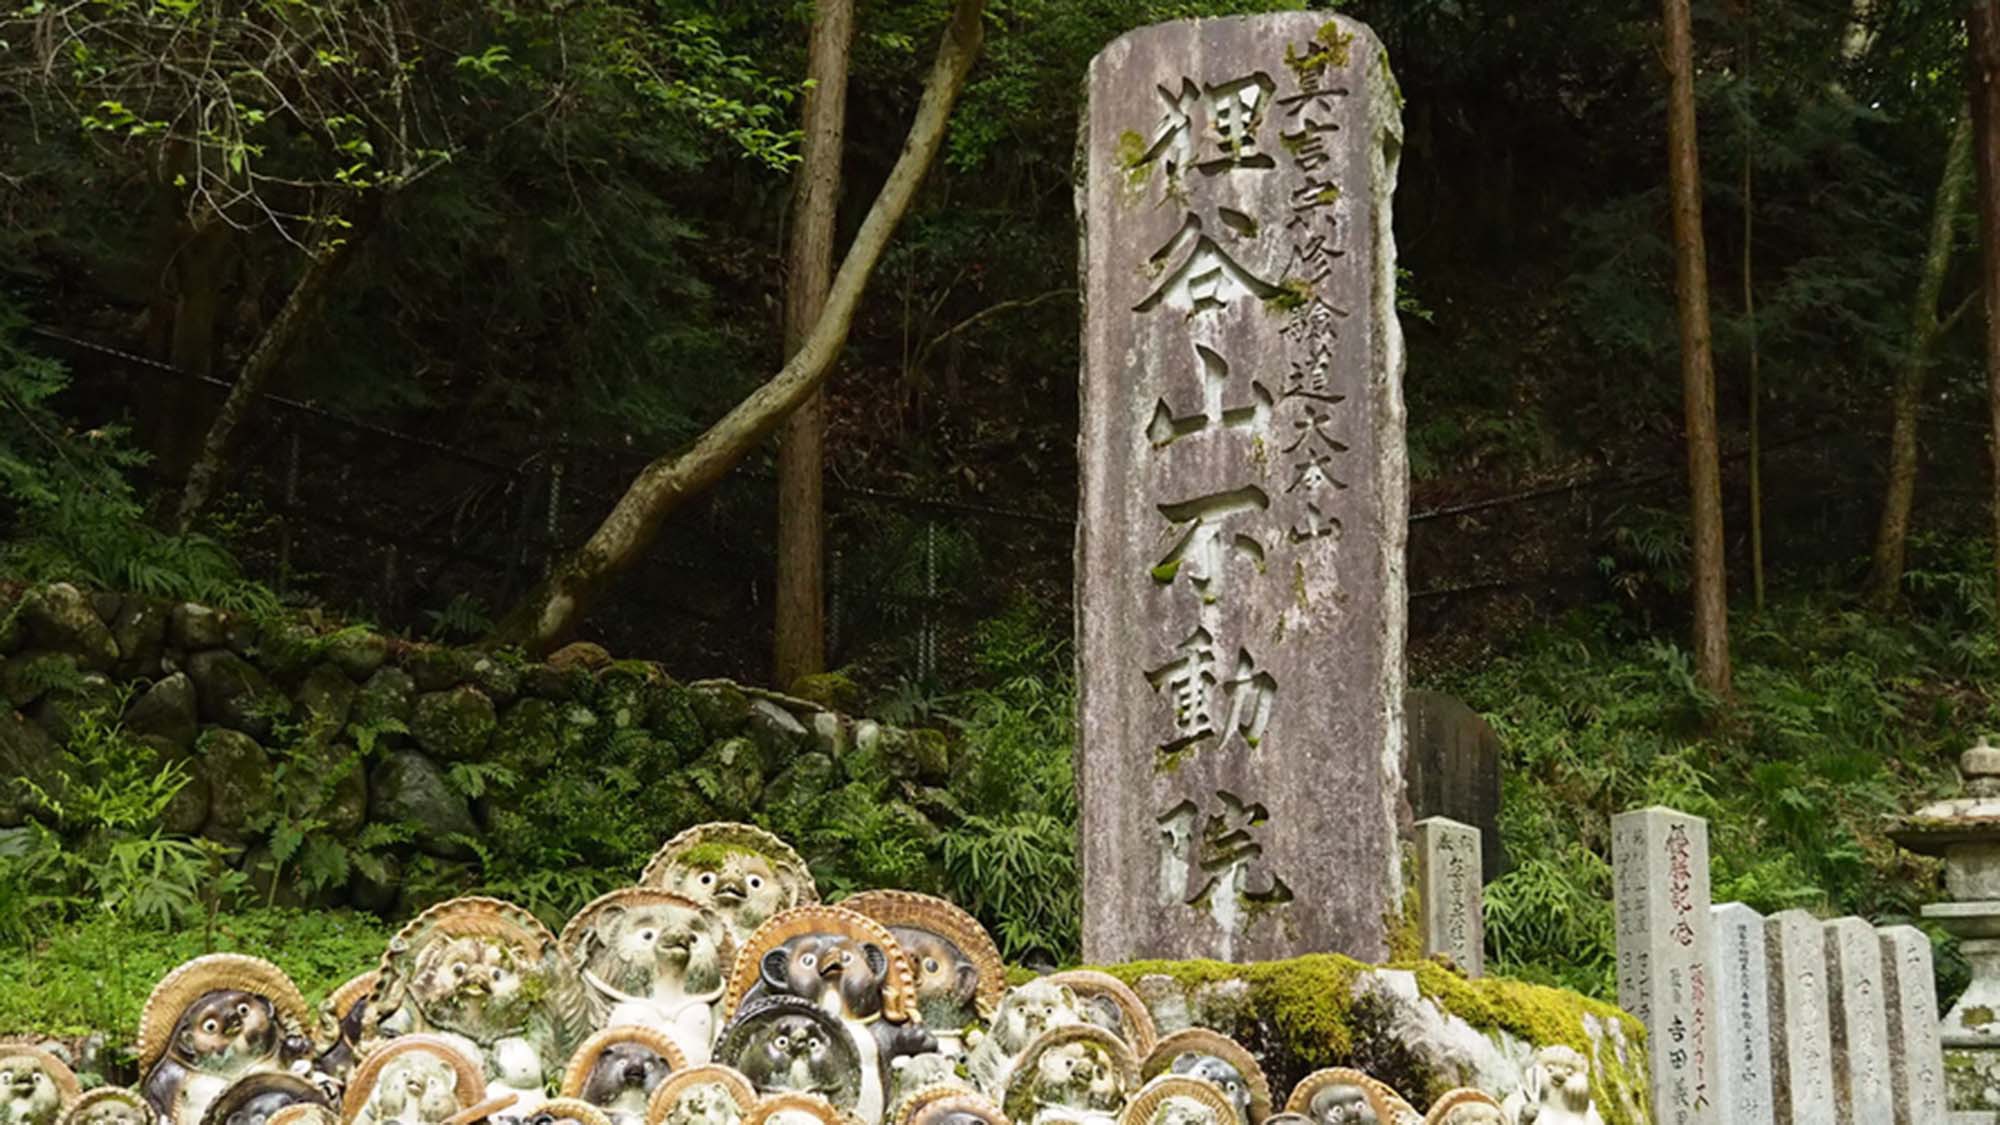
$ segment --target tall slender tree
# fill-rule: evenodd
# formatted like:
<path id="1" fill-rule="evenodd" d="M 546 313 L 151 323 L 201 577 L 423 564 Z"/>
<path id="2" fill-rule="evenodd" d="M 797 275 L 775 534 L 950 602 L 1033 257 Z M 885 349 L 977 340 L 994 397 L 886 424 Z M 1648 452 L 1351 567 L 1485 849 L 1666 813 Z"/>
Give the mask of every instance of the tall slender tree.
<path id="1" fill-rule="evenodd" d="M 823 307 L 831 279 L 844 134 L 845 102 L 854 20 L 853 0 L 816 0 L 808 63 L 808 87 L 803 99 L 803 134 L 789 239 L 785 302 L 785 351 L 788 358 L 800 351 Z M 823 452 L 825 427 L 824 390 L 815 391 L 786 421 L 781 432 L 777 471 L 777 529 L 774 682 L 781 687 L 823 670 L 825 658 Z"/>
<path id="2" fill-rule="evenodd" d="M 1695 105 L 1690 0 L 1663 0 L 1666 66 L 1669 72 L 1668 123 L 1669 170 L 1689 485 L 1691 496 L 1693 643 L 1698 681 L 1717 697 L 1729 696 L 1731 676 L 1715 389 Z"/>
<path id="3" fill-rule="evenodd" d="M 1982 287 L 1986 315 L 1985 348 L 1991 421 L 1989 447 L 1994 466 L 1993 515 L 1996 597 L 2000 599 L 2000 0 L 1975 0 L 1967 15 L 1970 62 L 1968 76 L 1982 248 Z"/>

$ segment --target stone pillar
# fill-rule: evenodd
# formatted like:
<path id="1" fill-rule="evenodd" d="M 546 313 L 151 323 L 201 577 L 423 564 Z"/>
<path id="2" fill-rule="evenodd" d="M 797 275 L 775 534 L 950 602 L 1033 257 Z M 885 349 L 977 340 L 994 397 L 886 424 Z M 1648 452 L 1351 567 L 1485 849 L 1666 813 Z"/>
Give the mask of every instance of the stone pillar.
<path id="1" fill-rule="evenodd" d="M 1420 920 L 1425 956 L 1444 954 L 1470 978 L 1483 976 L 1483 899 L 1481 835 L 1477 828 L 1445 817 L 1431 817 L 1416 823 Z"/>
<path id="2" fill-rule="evenodd" d="M 1932 950 L 1928 936 L 1907 924 L 1879 929 L 1888 1017 L 1889 1054 L 1896 1125 L 1945 1125 L 1947 1119 Z"/>
<path id="3" fill-rule="evenodd" d="M 1142 958 L 1274 959 L 1329 949 L 1374 962 L 1387 956 L 1387 920 L 1399 915 L 1406 488 L 1399 332 L 1389 208 L 1400 144 L 1399 101 L 1381 44 L 1364 24 L 1324 13 L 1296 12 L 1161 24 L 1122 35 L 1092 60 L 1080 139 L 1083 325 L 1077 588 L 1083 955 L 1093 963 Z"/>
<path id="4" fill-rule="evenodd" d="M 1646 1023 L 1655 1121 L 1661 1125 L 1719 1125 L 1722 1121 L 1715 989 L 1710 978 L 1713 950 L 1706 821 L 1662 806 L 1615 815 L 1612 826 L 1620 1006 Z"/>
<path id="5" fill-rule="evenodd" d="M 1730 1125 L 1773 1125 L 1772 1046 L 1764 917 L 1741 903 L 1726 903 L 1712 907 L 1715 959 L 1714 972 L 1720 1063 L 1717 1069 L 1723 1118 Z"/>
<path id="6" fill-rule="evenodd" d="M 1776 913 L 1766 920 L 1767 978 L 1773 1039 L 1773 1080 L 1778 1125 L 1825 1125 L 1835 1120 L 1834 1080 L 1826 990 L 1824 940 L 1819 921 L 1800 909 Z"/>
<path id="7" fill-rule="evenodd" d="M 1894 1114 L 1888 1056 L 1888 1034 L 1879 938 L 1870 924 L 1859 918 L 1845 917 L 1824 923 L 1824 941 L 1838 1120 L 1859 1125 L 1893 1122 Z"/>

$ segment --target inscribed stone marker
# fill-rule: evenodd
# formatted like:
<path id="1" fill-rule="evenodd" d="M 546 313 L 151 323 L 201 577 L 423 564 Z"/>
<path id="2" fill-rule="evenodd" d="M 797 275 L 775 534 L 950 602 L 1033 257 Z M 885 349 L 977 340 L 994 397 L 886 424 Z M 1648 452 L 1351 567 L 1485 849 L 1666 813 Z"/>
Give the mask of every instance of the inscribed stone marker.
<path id="1" fill-rule="evenodd" d="M 1425 956 L 1443 953 L 1470 978 L 1483 976 L 1483 893 L 1480 833 L 1476 828 L 1442 816 L 1416 822 L 1420 916 Z"/>
<path id="2" fill-rule="evenodd" d="M 1077 586 L 1083 953 L 1093 963 L 1149 958 L 1275 959 L 1328 949 L 1380 962 L 1402 889 L 1399 840 L 1407 497 L 1394 256 L 1389 210 L 1401 133 L 1398 103 L 1381 44 L 1364 25 L 1342 17 L 1300 12 L 1164 24 L 1128 33 L 1092 60 L 1081 141 L 1084 303 Z"/>
<path id="3" fill-rule="evenodd" d="M 1831 1040 L 1834 1061 L 1837 1119 L 1859 1125 L 1889 1125 L 1894 1115 L 1887 1051 L 1888 1037 L 1880 942 L 1872 926 L 1860 918 L 1844 917 L 1823 924 Z"/>
<path id="4" fill-rule="evenodd" d="M 1835 1119 L 1834 1081 L 1825 980 L 1825 948 L 1820 921 L 1800 909 L 1776 913 L 1766 920 L 1767 977 L 1773 1038 L 1773 1083 L 1778 1125 L 1822 1125 Z"/>
<path id="5" fill-rule="evenodd" d="M 1505 856 L 1498 825 L 1501 801 L 1500 740 L 1488 722 L 1476 711 L 1454 696 L 1430 690 L 1411 690 L 1404 693 L 1405 725 L 1404 769 L 1407 793 L 1414 818 L 1445 817 L 1476 827 L 1481 833 L 1483 878 L 1489 884 L 1505 872 Z"/>
<path id="6" fill-rule="evenodd" d="M 1764 919 L 1756 911 L 1740 903 L 1726 903 L 1712 907 L 1715 959 L 1714 975 L 1720 1060 L 1717 1070 L 1723 1119 L 1733 1125 L 1770 1125 L 1774 1121 L 1771 1044 Z"/>
<path id="7" fill-rule="evenodd" d="M 1655 1121 L 1662 1125 L 1715 1125 L 1723 1120 L 1715 1071 L 1720 1061 L 1710 963 L 1713 949 L 1706 821 L 1662 806 L 1614 815 L 1612 825 L 1618 965 L 1619 1004 L 1646 1024 Z"/>
<path id="8" fill-rule="evenodd" d="M 1939 1020 L 1937 1011 L 1932 948 L 1927 935 L 1907 925 L 1879 929 L 1888 1017 L 1889 1054 L 1896 1125 L 1944 1125 L 1947 1119 Z"/>

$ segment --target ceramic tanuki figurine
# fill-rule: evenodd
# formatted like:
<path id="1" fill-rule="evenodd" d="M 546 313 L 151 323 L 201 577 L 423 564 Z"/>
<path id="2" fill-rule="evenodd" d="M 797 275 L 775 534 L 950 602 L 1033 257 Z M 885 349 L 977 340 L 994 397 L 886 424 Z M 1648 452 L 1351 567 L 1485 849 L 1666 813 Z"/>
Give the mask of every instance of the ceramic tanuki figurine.
<path id="1" fill-rule="evenodd" d="M 997 1105 L 980 1095 L 960 1086 L 932 1086 L 915 1092 L 899 1101 L 884 1125 L 1012 1125 Z"/>
<path id="2" fill-rule="evenodd" d="M 744 1075 L 730 1067 L 711 1064 L 694 1066 L 672 1075 L 654 1091 L 649 1103 L 648 1125 L 738 1125 L 750 1111 L 757 1098 L 755 1089 Z"/>
<path id="3" fill-rule="evenodd" d="M 450 900 L 424 911 L 390 941 L 367 1012 L 362 1040 L 364 1055 L 385 1039 L 411 1033 L 433 1033 L 449 1038 L 483 1065 L 488 1095 L 516 1094 L 513 1116 L 531 1115 L 545 1097 L 544 1082 L 561 1066 L 587 1020 L 580 990 L 553 937 L 528 911 L 497 899 L 470 897 Z"/>
<path id="4" fill-rule="evenodd" d="M 1006 989 L 1004 960 L 990 935 L 970 914 L 942 898 L 905 891 L 879 890 L 860 893 L 839 903 L 885 926 L 900 944 L 914 976 L 917 1008 L 925 1027 L 938 1037 L 942 1053 L 954 1057 L 963 1056 L 963 1031 L 993 1018 Z"/>
<path id="5" fill-rule="evenodd" d="M 436 1125 L 486 1100 L 486 1081 L 480 1064 L 453 1041 L 437 1036 L 413 1033 L 373 1049 L 355 1070 L 345 1092 L 341 1117 L 351 1125 Z"/>
<path id="6" fill-rule="evenodd" d="M 1414 1110 L 1387 1086 L 1363 1072 L 1347 1068 L 1329 1068 L 1311 1073 L 1295 1087 L 1284 1109 L 1289 1114 L 1302 1114 L 1316 1125 L 1401 1125 L 1405 1122 L 1421 1120 Z"/>
<path id="7" fill-rule="evenodd" d="M 855 1038 L 839 1017 L 798 996 L 772 995 L 749 1000 L 726 1029 L 717 1047 L 715 1058 L 743 1074 L 760 1095 L 797 1092 L 821 1096 L 842 1110 L 853 1111 L 864 1102 L 865 1070 Z"/>
<path id="8" fill-rule="evenodd" d="M 1142 1065 L 1142 1074 L 1147 1080 L 1168 1072 L 1204 1080 L 1221 1090 L 1235 1108 L 1237 1125 L 1257 1125 L 1272 1112 L 1269 1083 L 1254 1057 L 1237 1042 L 1206 1028 L 1187 1028 L 1159 1040 Z"/>
<path id="9" fill-rule="evenodd" d="M 1506 1104 L 1516 1125 L 1603 1125 L 1602 1117 L 1592 1102 L 1589 1065 L 1580 1053 L 1565 1045 L 1552 1045 L 1540 1049 L 1525 1075 L 1522 1089 L 1509 1097 Z"/>
<path id="10" fill-rule="evenodd" d="M 235 1081 L 256 1073 L 304 1073 L 314 1048 L 307 1035 L 310 1012 L 296 985 L 276 966 L 257 958 L 233 954 L 211 954 L 185 963 L 161 979 L 142 1010 L 137 1048 L 143 1096 L 170 1125 L 198 1125 L 210 1103 Z"/>
<path id="11" fill-rule="evenodd" d="M 690 899 L 654 888 L 632 887 L 611 892 L 583 907 L 565 928 L 560 944 L 580 973 L 595 1028 L 633 1024 L 654 1027 L 673 1038 L 685 1060 L 697 1064 L 707 1062 L 719 1023 L 713 1008 L 720 999 L 734 953 L 734 940 L 722 918 Z"/>
<path id="12" fill-rule="evenodd" d="M 80 1094 L 79 1082 L 70 1068 L 51 1052 L 25 1043 L 0 1043 L 0 1125 L 54 1125 L 66 1108 L 78 1101 Z"/>
<path id="13" fill-rule="evenodd" d="M 1161 1075 L 1145 1084 L 1120 1115 L 1119 1125 L 1228 1125 L 1237 1118 L 1237 1106 L 1213 1083 L 1182 1075 Z"/>
<path id="14" fill-rule="evenodd" d="M 736 1014 L 743 1001 L 784 995 L 801 999 L 835 1017 L 850 1036 L 861 1067 L 861 1091 L 852 1111 L 864 1121 L 879 1121 L 887 1105 L 891 1064 L 896 1058 L 936 1051 L 937 1042 L 916 1017 L 914 977 L 900 946 L 886 928 L 859 914 L 838 907 L 808 906 L 783 911 L 758 928 L 740 950 L 721 1008 Z"/>
<path id="15" fill-rule="evenodd" d="M 1033 1039 L 1052 1029 L 1084 1022 L 1077 996 L 1070 988 L 1044 977 L 1007 991 L 988 1029 L 972 1037 L 966 1070 L 977 1087 L 990 1098 L 1002 1098 L 1016 1063 Z"/>
<path id="16" fill-rule="evenodd" d="M 139 1092 L 128 1087 L 97 1087 L 84 1093 L 66 1108 L 58 1119 L 58 1125 L 154 1125 L 158 1118 Z"/>
<path id="17" fill-rule="evenodd" d="M 573 1054 L 564 1075 L 561 1091 L 564 1098 L 577 1099 L 602 1109 L 613 1125 L 643 1125 L 653 1093 L 674 1072 L 686 1069 L 687 1063 L 675 1041 L 659 1029 L 636 1025 L 612 1026 L 592 1036 Z"/>
<path id="18" fill-rule="evenodd" d="M 203 1125 L 266 1125 L 277 1112 L 292 1105 L 329 1105 L 328 1099 L 318 1086 L 297 1075 L 282 1073 L 252 1073 L 232 1084 L 213 1100 L 204 1114 Z"/>
<path id="19" fill-rule="evenodd" d="M 587 1101 L 571 1097 L 560 1097 L 545 1103 L 533 1116 L 521 1119 L 525 1125 L 613 1125 L 613 1119 L 601 1109 Z"/>
<path id="20" fill-rule="evenodd" d="M 855 1125 L 855 1121 L 824 1099 L 810 1094 L 786 1093 L 761 1097 L 745 1120 L 745 1125 Z"/>
<path id="21" fill-rule="evenodd" d="M 1448 1091 L 1433 1102 L 1424 1119 L 1424 1125 L 1513 1125 L 1500 1103 L 1484 1092 L 1468 1088 L 1461 1088 Z"/>
<path id="22" fill-rule="evenodd" d="M 348 980 L 335 989 L 322 1004 L 319 1013 L 321 1042 L 330 1044 L 314 1063 L 314 1068 L 337 1081 L 344 1082 L 358 1060 L 359 1043 L 365 1028 L 368 1002 L 379 976 L 378 971 L 372 969 Z"/>
<path id="23" fill-rule="evenodd" d="M 1085 1021 L 1104 1027 L 1120 1037 L 1143 1059 L 1151 1055 L 1159 1040 L 1156 1025 L 1149 1010 L 1139 996 L 1121 980 L 1102 971 L 1079 969 L 1055 973 L 1046 978 L 1050 983 L 1069 988 L 1077 998 L 1079 1011 Z"/>
<path id="24" fill-rule="evenodd" d="M 1042 1033 L 1023 1051 L 1014 1068 L 1001 1103 L 1005 1114 L 1019 1125 L 1051 1125 L 1068 1122 L 1102 1125 L 1116 1120 L 1139 1085 L 1138 1062 L 1128 1046 L 1105 1029 L 1078 1022 Z"/>
<path id="25" fill-rule="evenodd" d="M 781 910 L 817 902 L 818 895 L 809 870 L 794 850 L 776 836 L 749 825 L 719 822 L 695 826 L 673 837 L 654 856 L 641 875 L 640 885 L 677 893 L 719 914 L 740 945 L 755 929 Z"/>

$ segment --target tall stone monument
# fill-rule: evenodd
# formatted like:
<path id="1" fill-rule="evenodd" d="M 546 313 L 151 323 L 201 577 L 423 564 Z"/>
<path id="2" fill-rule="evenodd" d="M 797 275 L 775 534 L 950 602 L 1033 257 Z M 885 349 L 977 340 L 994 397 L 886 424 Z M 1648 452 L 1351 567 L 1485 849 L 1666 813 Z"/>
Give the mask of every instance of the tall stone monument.
<path id="1" fill-rule="evenodd" d="M 1718 1073 L 1724 1119 L 1732 1125 L 1775 1125 L 1772 1079 L 1772 1029 L 1770 1021 L 1765 919 L 1749 906 L 1733 902 L 1714 906 L 1711 912 L 1714 937 L 1716 1008 L 1721 1057 Z"/>
<path id="2" fill-rule="evenodd" d="M 1379 962 L 1399 902 L 1406 494 L 1400 340 L 1389 207 L 1400 141 L 1399 101 L 1381 44 L 1363 24 L 1324 13 L 1292 13 L 1159 24 L 1119 37 L 1092 60 L 1080 146 L 1084 314 L 1077 564 L 1083 956 L 1094 963 L 1155 956 L 1258 960 L 1329 950 Z"/>
<path id="3" fill-rule="evenodd" d="M 1723 1062 L 1718 1037 L 1706 820 L 1668 808 L 1654 807 L 1615 815 L 1612 822 L 1618 992 L 1620 1006 L 1646 1024 L 1655 1121 L 1663 1125 L 1720 1125 L 1725 1120 L 1717 1071 Z"/>

